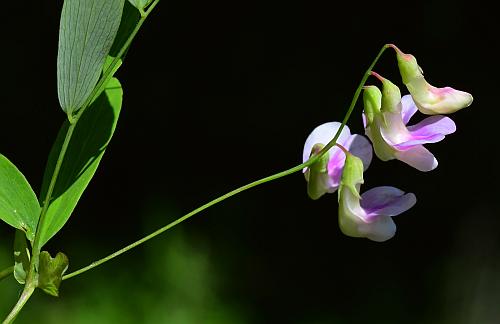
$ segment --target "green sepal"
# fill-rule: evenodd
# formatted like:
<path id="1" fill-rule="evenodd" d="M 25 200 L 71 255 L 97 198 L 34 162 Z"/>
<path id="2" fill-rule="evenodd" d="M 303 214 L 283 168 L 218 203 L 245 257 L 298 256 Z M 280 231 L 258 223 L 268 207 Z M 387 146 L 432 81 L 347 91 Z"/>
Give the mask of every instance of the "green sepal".
<path id="1" fill-rule="evenodd" d="M 27 243 L 26 236 L 24 232 L 20 230 L 16 230 L 15 234 L 14 245 L 14 268 L 13 273 L 16 280 L 21 284 L 25 284 L 26 279 L 30 264 L 30 251 Z"/>
<path id="2" fill-rule="evenodd" d="M 398 65 L 403 82 L 406 85 L 414 79 L 414 78 L 423 76 L 422 70 L 417 63 L 416 59 L 413 55 L 404 53 L 396 48 L 397 57 Z"/>
<path id="3" fill-rule="evenodd" d="M 349 188 L 353 195 L 359 199 L 361 199 L 358 189 L 359 185 L 364 184 L 363 176 L 364 168 L 362 160 L 352 154 L 348 153 L 347 152 L 344 167 L 341 179 L 339 191 L 344 187 Z"/>
<path id="4" fill-rule="evenodd" d="M 42 289 L 46 293 L 52 296 L 57 297 L 59 296 L 59 288 L 64 274 L 68 268 L 69 261 L 66 255 L 60 252 L 58 252 L 55 258 L 52 258 L 47 250 L 40 253 L 39 265 L 38 274 L 39 272 L 38 281 L 38 288 Z"/>
<path id="5" fill-rule="evenodd" d="M 375 86 L 365 86 L 363 94 L 364 111 L 367 121 L 367 125 L 371 125 L 373 123 L 375 116 L 379 114 L 381 106 L 382 94 L 379 88 Z"/>
<path id="6" fill-rule="evenodd" d="M 400 101 L 401 103 L 401 93 L 399 87 L 398 87 L 388 79 L 383 79 L 382 84 L 383 84 L 382 91 L 381 107 L 381 111 L 386 112 L 398 112 Z"/>
<path id="7" fill-rule="evenodd" d="M 309 172 L 308 178 L 309 177 L 307 189 L 308 194 L 311 199 L 316 200 L 320 198 L 325 192 L 325 183 L 325 174 L 327 177 L 327 169 L 329 158 L 329 154 L 325 153 L 313 164 L 309 168 L 307 172 Z M 316 156 L 324 147 L 324 145 L 320 143 L 316 143 L 312 148 L 310 157 Z"/>

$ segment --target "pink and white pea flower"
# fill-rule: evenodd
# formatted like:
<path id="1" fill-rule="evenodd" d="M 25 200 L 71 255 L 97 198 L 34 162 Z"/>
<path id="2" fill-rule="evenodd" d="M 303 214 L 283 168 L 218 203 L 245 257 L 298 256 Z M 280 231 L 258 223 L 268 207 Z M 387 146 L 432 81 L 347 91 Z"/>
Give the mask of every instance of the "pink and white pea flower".
<path id="1" fill-rule="evenodd" d="M 404 83 L 412 96 L 417 107 L 422 113 L 430 115 L 439 114 L 449 114 L 471 105 L 473 99 L 472 95 L 466 92 L 457 90 L 450 87 L 437 88 L 429 84 L 424 78 L 422 70 L 418 65 L 416 59 L 413 55 L 404 53 L 394 45 L 388 45 L 396 51 L 399 69 Z"/>
<path id="2" fill-rule="evenodd" d="M 375 153 L 382 161 L 397 159 L 421 171 L 431 171 L 437 167 L 438 162 L 432 153 L 425 148 L 423 144 L 440 142 L 447 135 L 456 131 L 455 123 L 450 118 L 439 115 L 429 117 L 414 125 L 406 126 L 417 110 L 417 105 L 409 94 L 401 98 L 399 88 L 389 81 L 374 73 L 383 82 L 383 93 L 375 86 L 365 87 L 363 96 L 364 104 L 363 120 L 366 134 L 372 142 Z"/>
<path id="3" fill-rule="evenodd" d="M 406 193 L 394 187 L 384 186 L 371 189 L 360 195 L 360 188 L 364 181 L 363 176 L 364 165 L 362 160 L 346 151 L 345 154 L 345 164 L 338 192 L 339 206 L 339 225 L 341 230 L 345 235 L 353 237 L 362 237 L 367 238 L 373 241 L 382 242 L 392 238 L 395 234 L 396 230 L 396 226 L 392 218 L 404 212 L 414 206 L 416 202 L 416 196 L 412 193 Z"/>
<path id="4" fill-rule="evenodd" d="M 339 147 L 334 146 L 317 162 L 310 167 L 304 169 L 304 173 L 308 186 L 308 193 L 311 199 L 317 199 L 326 193 L 334 193 L 339 186 L 341 176 L 345 161 L 344 154 Z M 333 139 L 333 138 L 342 124 L 338 122 L 329 122 L 316 127 L 307 138 L 303 150 L 303 162 L 306 162 L 311 156 L 316 154 Z M 342 130 L 337 140 L 337 143 L 348 149 L 362 160 L 366 170 L 372 159 L 372 148 L 369 142 L 365 137 L 356 134 L 352 134 L 346 125 Z"/>

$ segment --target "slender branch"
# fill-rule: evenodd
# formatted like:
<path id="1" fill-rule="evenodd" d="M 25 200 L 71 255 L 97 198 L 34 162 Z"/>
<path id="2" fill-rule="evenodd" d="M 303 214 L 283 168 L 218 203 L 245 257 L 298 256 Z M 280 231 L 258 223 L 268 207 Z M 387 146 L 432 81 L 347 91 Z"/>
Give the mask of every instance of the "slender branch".
<path id="1" fill-rule="evenodd" d="M 312 156 L 309 160 L 304 163 L 287 170 L 278 173 L 253 182 L 238 188 L 203 205 L 174 221 L 139 240 L 111 254 L 106 257 L 94 262 L 83 268 L 63 276 L 63 280 L 72 278 L 96 267 L 134 248 L 181 223 L 202 211 L 237 194 L 249 189 L 291 174 L 299 171 L 313 164 L 331 148 L 336 144 L 342 130 L 348 121 L 358 99 L 362 89 L 370 75 L 371 71 L 389 45 L 384 45 L 367 70 L 364 74 L 362 79 L 354 95 L 350 105 L 341 125 L 332 140 L 316 155 Z"/>
<path id="2" fill-rule="evenodd" d="M 10 266 L 12 267 L 9 267 L 1 271 L 0 272 L 0 281 L 6 278 L 12 274 L 14 269 L 14 266 Z"/>
<path id="3" fill-rule="evenodd" d="M 18 301 L 9 314 L 3 322 L 3 324 L 8 324 L 13 323 L 19 313 L 22 309 L 33 293 L 35 289 L 35 285 L 26 284 L 20 297 Z"/>
<path id="4" fill-rule="evenodd" d="M 58 175 L 74 130 L 79 119 L 86 109 L 93 101 L 97 97 L 103 92 L 107 83 L 111 78 L 120 60 L 132 42 L 141 27 L 148 16 L 159 2 L 159 0 L 155 0 L 148 8 L 146 12 L 141 13 L 141 17 L 131 34 L 101 78 L 84 104 L 78 111 L 75 116 L 67 115 L 70 125 L 67 132 L 53 172 L 47 193 L 44 199 L 42 208 L 36 229 L 35 237 L 33 243 L 32 256 L 25 286 L 22 294 L 15 306 L 4 322 L 5 323 L 11 323 L 32 295 L 37 285 L 38 279 L 37 269 L 39 262 L 40 251 L 42 246 L 41 235 L 43 226 L 55 185 L 57 181 Z"/>
<path id="5" fill-rule="evenodd" d="M 52 196 L 63 161 L 77 123 L 77 119 L 74 123 L 69 125 L 68 129 L 66 133 L 65 138 L 60 151 L 58 157 L 51 179 L 46 195 L 44 199 L 42 208 L 36 229 L 35 237 L 33 243 L 33 255 L 32 262 L 38 264 L 38 257 L 40 252 L 41 246 L 41 235 L 44 222 Z"/>
<path id="6" fill-rule="evenodd" d="M 41 237 L 45 216 L 46 216 L 52 195 L 59 173 L 65 155 L 75 127 L 77 120 L 74 123 L 70 124 L 58 157 L 44 201 L 36 229 L 35 236 L 33 243 L 32 256 L 28 273 L 23 291 L 15 306 L 14 307 L 3 323 L 12 323 L 18 314 L 27 302 L 33 293 L 38 283 L 38 279 L 37 268 L 39 263 L 39 259 L 41 247 Z"/>
<path id="7" fill-rule="evenodd" d="M 74 119 L 78 120 L 83 113 L 99 95 L 103 92 L 108 81 L 112 78 L 120 59 L 121 59 L 131 44 L 138 32 L 149 15 L 159 2 L 159 0 L 155 0 L 148 8 L 145 12 L 141 12 L 141 17 L 135 27 L 118 53 L 106 70 L 89 97 L 87 99 L 81 109 L 79 109 L 75 117 L 71 116 L 69 118 L 70 120 Z"/>
<path id="8" fill-rule="evenodd" d="M 227 193 L 199 207 L 187 214 L 174 221 L 143 238 L 115 252 L 104 258 L 92 263 L 88 266 L 64 276 L 63 275 L 63 280 L 69 279 L 100 265 L 130 250 L 179 224 L 206 209 L 222 201 L 246 190 L 291 174 L 301 170 L 313 164 L 316 160 L 310 159 L 304 163 L 289 169 L 253 182 L 238 188 Z"/>
<path id="9" fill-rule="evenodd" d="M 337 140 L 350 117 L 353 110 L 361 92 L 362 88 L 365 84 L 372 71 L 372 70 L 386 49 L 390 47 L 390 44 L 385 44 L 381 49 L 369 67 L 364 74 L 357 89 L 356 90 L 350 105 L 341 125 L 338 130 L 334 137 L 316 156 L 319 158 L 329 150 L 335 145 Z"/>

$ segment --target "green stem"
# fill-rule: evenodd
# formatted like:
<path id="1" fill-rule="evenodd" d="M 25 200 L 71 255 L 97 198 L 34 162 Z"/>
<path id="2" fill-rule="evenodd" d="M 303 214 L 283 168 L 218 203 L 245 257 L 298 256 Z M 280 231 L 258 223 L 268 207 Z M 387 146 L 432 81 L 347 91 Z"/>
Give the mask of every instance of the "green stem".
<path id="1" fill-rule="evenodd" d="M 289 175 L 309 166 L 315 162 L 311 159 L 304 163 L 289 169 L 250 183 L 227 193 L 199 207 L 187 214 L 174 221 L 143 238 L 115 252 L 104 258 L 92 263 L 88 266 L 64 276 L 63 275 L 63 280 L 71 278 L 89 270 L 126 252 L 151 239 L 177 225 L 206 209 L 224 200 L 244 191 L 264 183 Z"/>
<path id="2" fill-rule="evenodd" d="M 139 240 L 83 268 L 63 276 L 63 280 L 72 278 L 96 267 L 134 248 L 168 230 L 181 223 L 204 210 L 237 194 L 257 186 L 297 172 L 313 164 L 332 147 L 334 146 L 342 130 L 348 121 L 361 92 L 362 88 L 365 84 L 373 68 L 383 53 L 388 47 L 388 45 L 384 45 L 364 75 L 356 91 L 343 121 L 337 132 L 333 138 L 318 154 L 311 157 L 308 161 L 292 168 L 247 184 L 221 196 L 203 205 L 174 221 Z"/>
<path id="3" fill-rule="evenodd" d="M 316 156 L 318 158 L 320 157 L 333 147 L 336 143 L 337 140 L 350 117 L 353 110 L 358 99 L 362 89 L 371 73 L 372 70 L 386 49 L 390 47 L 390 45 L 386 43 L 381 49 L 369 67 L 364 74 L 356 90 L 350 105 L 341 125 L 338 130 L 334 137 Z"/>
<path id="4" fill-rule="evenodd" d="M 3 324 L 8 324 L 13 323 L 19 313 L 22 309 L 33 293 L 35 289 L 35 286 L 27 283 L 24 288 L 22 293 L 15 306 L 14 306 L 12 310 L 3 322 Z"/>
<path id="5" fill-rule="evenodd" d="M 41 235 L 44 222 L 52 196 L 63 161 L 75 128 L 78 120 L 76 120 L 71 124 L 69 126 L 56 163 L 46 195 L 43 202 L 42 208 L 36 229 L 35 237 L 33 243 L 33 252 L 32 263 L 38 264 L 38 258 L 40 253 L 41 247 Z"/>
<path id="6" fill-rule="evenodd" d="M 32 295 L 38 283 L 38 277 L 37 270 L 41 248 L 41 236 L 45 218 L 52 195 L 59 173 L 65 155 L 75 127 L 78 120 L 75 120 L 69 127 L 67 132 L 52 175 L 51 179 L 44 201 L 36 229 L 35 237 L 33 242 L 32 255 L 30 266 L 23 291 L 19 299 L 9 315 L 4 321 L 4 323 L 9 323 L 13 322 L 17 315 L 21 310 Z"/>
<path id="7" fill-rule="evenodd" d="M 131 34 L 99 81 L 89 97 L 78 111 L 75 116 L 69 115 L 68 117 L 70 124 L 55 166 L 46 196 L 45 197 L 36 229 L 35 237 L 33 243 L 32 255 L 30 267 L 23 292 L 21 296 L 11 312 L 3 323 L 11 323 L 32 295 L 37 285 L 38 279 L 37 269 L 39 262 L 39 258 L 41 250 L 41 235 L 46 215 L 61 166 L 63 161 L 74 130 L 79 119 L 86 109 L 93 101 L 97 97 L 104 91 L 106 85 L 113 75 L 117 65 L 127 49 L 130 45 L 141 27 L 148 16 L 159 2 L 159 0 L 155 0 L 148 8 L 146 12 L 141 12 L 141 17 Z"/>
<path id="8" fill-rule="evenodd" d="M 108 81 L 112 78 L 120 59 L 121 59 L 131 44 L 138 32 L 149 15 L 159 2 L 161 0 L 155 0 L 148 8 L 145 12 L 141 10 L 141 17 L 135 27 L 118 53 L 106 70 L 94 89 L 91 94 L 85 102 L 81 109 L 79 109 L 75 117 L 71 116 L 69 120 L 75 119 L 79 119 L 83 113 L 99 95 L 103 92 Z"/>
<path id="9" fill-rule="evenodd" d="M 9 276 L 13 273 L 14 267 L 15 266 L 10 266 L 12 267 L 9 267 L 1 271 L 0 272 L 0 281 Z"/>

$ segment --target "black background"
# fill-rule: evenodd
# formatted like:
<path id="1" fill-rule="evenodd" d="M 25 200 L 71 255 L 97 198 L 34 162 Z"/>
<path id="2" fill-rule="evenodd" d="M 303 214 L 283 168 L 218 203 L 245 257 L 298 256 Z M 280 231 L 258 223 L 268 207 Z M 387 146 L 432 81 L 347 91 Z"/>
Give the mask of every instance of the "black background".
<path id="1" fill-rule="evenodd" d="M 336 322 L 341 323 L 411 323 L 434 322 L 493 323 L 500 320 L 500 216 L 497 205 L 498 72 L 497 29 L 494 10 L 475 2 L 457 1 L 381 2 L 321 2 L 161 1 L 159 5 L 141 30 L 118 74 L 126 93 L 118 129 L 93 180 L 68 224 L 46 247 L 52 252 L 63 251 L 69 256 L 72 271 L 111 252 L 233 188 L 301 163 L 302 143 L 313 128 L 322 123 L 343 118 L 360 78 L 383 44 L 392 43 L 417 57 L 429 82 L 436 86 L 451 86 L 474 94 L 473 105 L 451 116 L 459 129 L 440 143 L 427 146 L 441 163 L 436 170 L 423 174 L 397 161 L 384 162 L 375 159 L 365 175 L 365 189 L 389 184 L 416 194 L 418 205 L 396 219 L 398 233 L 385 244 L 346 237 L 338 230 L 336 195 L 328 195 L 315 202 L 308 199 L 302 174 L 295 174 L 244 193 L 206 211 L 176 229 L 209 250 L 210 258 L 224 270 L 222 296 L 246 309 L 250 323 Z M 3 10 L 1 34 L 0 151 L 18 166 L 30 181 L 35 191 L 39 191 L 47 154 L 65 116 L 59 108 L 56 85 L 56 58 L 61 1 L 24 1 Z M 87 281 L 137 269 L 137 262 L 147 257 L 141 247 L 88 274 Z M 401 85 L 394 54 L 388 50 L 374 70 Z M 85 275 L 64 283 L 61 298 L 84 289 Z M 352 132 L 363 133 L 359 103 L 349 123 Z M 0 228 L 0 244 L 10 246 L 13 234 L 4 224 Z M 169 231 L 149 244 L 169 245 Z M 169 212 L 157 213 L 166 205 Z"/>

